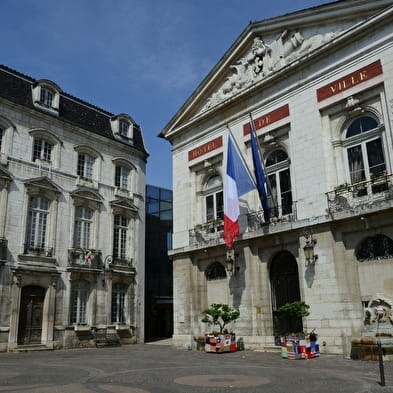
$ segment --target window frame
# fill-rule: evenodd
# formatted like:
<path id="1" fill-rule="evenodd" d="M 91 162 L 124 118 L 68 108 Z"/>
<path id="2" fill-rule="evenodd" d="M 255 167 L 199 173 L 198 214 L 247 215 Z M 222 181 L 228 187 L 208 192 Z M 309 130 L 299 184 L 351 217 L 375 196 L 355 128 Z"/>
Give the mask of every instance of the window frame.
<path id="1" fill-rule="evenodd" d="M 278 147 L 275 149 L 270 151 L 266 156 L 265 161 L 264 159 L 265 164 L 266 176 L 268 184 L 267 190 L 270 209 L 272 218 L 276 217 L 279 218 L 293 213 L 293 195 L 292 184 L 289 155 L 284 147 Z M 268 166 L 268 159 L 275 153 L 280 151 L 284 152 L 286 157 L 286 158 Z M 283 177 L 286 172 L 287 179 L 289 179 L 289 190 L 282 190 Z M 272 195 L 272 179 L 273 175 L 275 180 L 276 191 L 275 195 Z M 289 197 L 290 203 L 286 204 L 282 204 L 285 198 L 283 197 L 288 195 Z"/>
<path id="2" fill-rule="evenodd" d="M 129 257 L 129 252 L 128 248 L 129 240 L 128 238 L 129 234 L 130 219 L 126 216 L 121 214 L 114 214 L 113 219 L 113 232 L 112 253 L 114 260 L 127 260 Z"/>
<path id="3" fill-rule="evenodd" d="M 122 283 L 118 282 L 112 284 L 111 313 L 111 324 L 125 324 L 127 320 L 127 296 L 129 285 Z"/>
<path id="4" fill-rule="evenodd" d="M 222 177 L 217 173 L 211 175 L 205 180 L 204 185 L 203 197 L 204 205 L 204 218 L 205 222 L 210 222 L 216 220 L 224 220 L 224 205 L 223 184 Z M 208 183 L 214 179 L 215 178 L 219 179 L 220 184 L 209 186 Z M 211 204 L 213 210 L 211 215 L 209 212 L 208 199 L 211 199 L 213 203 Z"/>
<path id="5" fill-rule="evenodd" d="M 344 160 L 349 183 L 353 184 L 364 181 L 370 180 L 373 175 L 381 174 L 387 171 L 387 164 L 385 146 L 384 148 L 385 143 L 382 136 L 382 130 L 380 121 L 374 116 L 368 113 L 363 113 L 362 115 L 353 118 L 347 121 L 342 131 Z M 379 140 L 381 145 L 380 152 L 383 158 L 382 164 L 384 168 L 383 170 L 377 173 L 372 173 L 369 160 L 368 147 L 368 143 Z M 365 131 L 361 131 L 357 134 L 349 137 L 345 137 L 349 128 L 354 122 L 364 117 L 369 117 L 376 121 L 377 127 Z M 361 168 L 363 175 L 361 178 L 357 179 L 352 176 L 353 171 L 351 170 L 351 166 L 349 154 L 350 150 L 355 148 L 360 147 L 363 168 Z"/>
<path id="6" fill-rule="evenodd" d="M 76 280 L 71 283 L 70 300 L 70 325 L 84 325 L 88 324 L 88 309 L 90 293 L 90 283 L 85 280 Z"/>

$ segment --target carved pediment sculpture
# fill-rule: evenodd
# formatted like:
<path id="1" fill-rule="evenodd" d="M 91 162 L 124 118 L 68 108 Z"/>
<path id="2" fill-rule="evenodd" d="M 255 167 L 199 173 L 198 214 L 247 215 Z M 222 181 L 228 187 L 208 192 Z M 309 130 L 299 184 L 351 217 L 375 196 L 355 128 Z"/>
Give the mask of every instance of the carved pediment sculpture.
<path id="1" fill-rule="evenodd" d="M 261 80 L 270 74 L 282 68 L 297 58 L 311 51 L 334 38 L 338 33 L 318 34 L 305 39 L 299 31 L 292 32 L 285 30 L 274 40 L 267 44 L 261 37 L 255 37 L 248 53 L 234 64 L 230 66 L 231 70 L 223 83 L 216 92 L 212 94 L 201 111 L 201 113 L 213 107 L 244 90 L 251 85 Z"/>

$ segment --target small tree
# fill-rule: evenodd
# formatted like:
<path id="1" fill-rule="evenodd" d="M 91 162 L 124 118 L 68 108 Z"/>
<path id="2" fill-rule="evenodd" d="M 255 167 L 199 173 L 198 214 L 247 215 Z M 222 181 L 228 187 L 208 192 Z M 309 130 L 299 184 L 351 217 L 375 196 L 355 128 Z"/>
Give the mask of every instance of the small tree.
<path id="1" fill-rule="evenodd" d="M 302 301 L 293 301 L 295 302 L 287 303 L 279 308 L 278 312 L 285 315 L 289 317 L 300 317 L 298 318 L 304 317 L 309 315 L 309 311 L 307 310 L 311 307 L 309 305 Z"/>
<path id="2" fill-rule="evenodd" d="M 220 329 L 220 334 L 224 333 L 224 328 L 229 322 L 234 321 L 240 316 L 240 311 L 231 308 L 225 304 L 211 304 L 210 308 L 206 309 L 202 313 L 204 316 L 201 321 L 208 324 L 218 325 Z"/>

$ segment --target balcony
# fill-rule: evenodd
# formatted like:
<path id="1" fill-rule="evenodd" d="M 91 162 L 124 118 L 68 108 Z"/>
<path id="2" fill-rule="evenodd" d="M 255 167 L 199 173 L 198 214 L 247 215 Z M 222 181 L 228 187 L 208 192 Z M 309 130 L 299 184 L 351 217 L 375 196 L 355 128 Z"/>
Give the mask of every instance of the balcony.
<path id="1" fill-rule="evenodd" d="M 297 220 L 296 207 L 296 203 L 293 202 L 292 204 L 283 206 L 277 206 L 271 207 L 269 213 L 270 217 L 268 223 L 265 219 L 263 210 L 255 211 L 249 211 L 248 213 L 239 215 L 239 222 L 242 233 L 248 233 L 258 235 L 257 232 L 263 228 L 268 229 L 274 226 L 276 231 L 280 231 L 280 226 Z M 223 243 L 223 228 L 224 224 L 223 220 L 217 219 L 219 220 L 213 220 L 203 224 L 197 225 L 193 228 L 189 230 L 189 247 L 200 247 L 216 245 Z"/>
<path id="2" fill-rule="evenodd" d="M 213 220 L 203 224 L 197 225 L 192 229 L 189 230 L 189 242 L 190 246 L 201 246 L 211 244 L 219 244 L 220 240 L 222 240 L 223 223 L 225 223 L 220 219 L 216 219 L 218 220 Z"/>
<path id="3" fill-rule="evenodd" d="M 101 255 L 101 251 L 99 250 L 88 249 L 80 248 L 73 248 L 68 250 L 68 266 L 71 268 L 98 270 L 102 270 L 103 266 Z"/>
<path id="4" fill-rule="evenodd" d="M 7 260 L 8 241 L 6 238 L 1 237 L 0 240 L 0 264 L 3 263 L 5 263 Z"/>
<path id="5" fill-rule="evenodd" d="M 53 247 L 39 246 L 31 244 L 24 244 L 24 250 L 23 254 L 25 255 L 37 257 L 41 257 L 52 258 L 54 254 L 54 252 Z"/>
<path id="6" fill-rule="evenodd" d="M 327 193 L 327 197 L 328 207 L 327 212 L 334 218 L 341 213 L 349 213 L 354 214 L 359 213 L 387 208 L 392 206 L 393 198 L 393 175 L 382 175 L 373 177 L 369 180 L 359 182 L 352 184 L 343 184 L 335 188 L 335 190 Z"/>
<path id="7" fill-rule="evenodd" d="M 109 266 L 111 271 L 118 272 L 122 272 L 130 274 L 134 274 L 135 272 L 135 267 L 133 267 L 133 259 L 131 258 L 121 258 L 113 257 L 112 261 Z"/>
<path id="8" fill-rule="evenodd" d="M 20 266 L 37 267 L 41 269 L 46 269 L 51 271 L 56 269 L 56 260 L 53 247 L 43 246 L 41 245 L 39 246 L 35 244 L 27 243 L 24 245 L 23 254 L 18 255 L 18 261 Z"/>

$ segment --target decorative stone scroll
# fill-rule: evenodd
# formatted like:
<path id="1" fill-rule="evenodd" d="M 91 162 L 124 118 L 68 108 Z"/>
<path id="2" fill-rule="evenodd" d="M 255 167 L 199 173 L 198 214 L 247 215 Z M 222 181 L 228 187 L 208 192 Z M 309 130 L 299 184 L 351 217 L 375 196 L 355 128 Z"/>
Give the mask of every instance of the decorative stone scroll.
<path id="1" fill-rule="evenodd" d="M 375 333 L 376 336 L 379 333 L 393 333 L 393 318 L 392 307 L 393 303 L 391 299 L 381 294 L 378 294 L 370 300 L 365 310 L 364 321 L 364 327 L 367 333 Z"/>
<path id="2" fill-rule="evenodd" d="M 317 34 L 306 39 L 299 31 L 292 32 L 285 30 L 274 40 L 269 43 L 265 43 L 261 37 L 255 37 L 249 52 L 234 64 L 229 67 L 233 70 L 227 76 L 224 82 L 221 86 L 207 101 L 206 105 L 202 108 L 201 113 L 211 108 L 242 91 L 254 83 L 261 80 L 270 74 L 280 69 L 299 57 L 311 51 L 334 38 L 338 33 Z"/>

